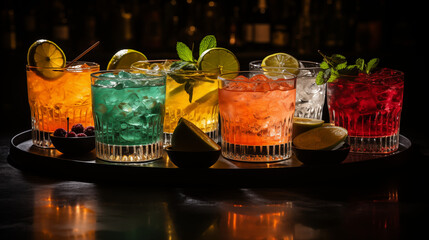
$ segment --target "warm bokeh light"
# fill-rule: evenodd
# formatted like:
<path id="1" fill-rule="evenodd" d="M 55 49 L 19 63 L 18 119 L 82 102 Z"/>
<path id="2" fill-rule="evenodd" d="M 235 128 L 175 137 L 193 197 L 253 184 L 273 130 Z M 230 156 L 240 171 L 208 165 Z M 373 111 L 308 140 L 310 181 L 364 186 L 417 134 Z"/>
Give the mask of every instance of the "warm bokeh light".
<path id="1" fill-rule="evenodd" d="M 77 202 L 61 197 L 56 197 L 53 188 L 49 188 L 35 189 L 34 204 L 34 222 L 33 227 L 35 240 L 42 239 L 63 239 L 61 240 L 73 239 L 92 240 L 96 239 L 96 211 L 94 206 L 89 203 L 77 201 Z"/>

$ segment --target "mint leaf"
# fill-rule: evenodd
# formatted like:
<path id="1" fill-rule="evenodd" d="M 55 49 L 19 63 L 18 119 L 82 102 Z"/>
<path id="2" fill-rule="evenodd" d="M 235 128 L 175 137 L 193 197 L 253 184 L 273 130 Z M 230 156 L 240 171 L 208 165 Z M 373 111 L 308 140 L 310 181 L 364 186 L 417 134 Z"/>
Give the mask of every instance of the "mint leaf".
<path id="1" fill-rule="evenodd" d="M 339 64 L 335 66 L 335 70 L 340 71 L 346 68 L 347 66 L 347 62 L 341 62 L 343 63 L 339 63 Z"/>
<path id="2" fill-rule="evenodd" d="M 370 74 L 371 71 L 376 68 L 379 62 L 379 58 L 374 58 L 372 59 L 371 59 L 368 63 L 366 67 L 366 73 L 369 74 Z"/>
<path id="3" fill-rule="evenodd" d="M 355 63 L 357 68 L 361 71 L 364 71 L 365 66 L 365 62 L 364 59 L 358 58 Z"/>
<path id="4" fill-rule="evenodd" d="M 329 77 L 327 82 L 332 82 L 336 80 L 339 76 L 339 74 L 337 72 L 331 71 L 331 73 Z"/>
<path id="5" fill-rule="evenodd" d="M 332 62 L 336 65 L 340 64 L 345 62 L 345 63 L 347 62 L 345 57 L 343 55 L 337 54 L 333 54 L 330 58 Z"/>
<path id="6" fill-rule="evenodd" d="M 192 102 L 193 94 L 193 89 L 195 84 L 195 80 L 185 76 L 185 74 L 175 73 L 175 71 L 182 70 L 198 70 L 196 65 L 197 61 L 193 56 L 194 44 L 192 44 L 192 50 L 187 45 L 182 42 L 177 42 L 176 47 L 177 53 L 181 61 L 174 62 L 170 67 L 171 73 L 169 74 L 171 78 L 175 80 L 178 84 L 184 84 L 184 88 L 189 96 L 189 102 Z M 216 47 L 216 39 L 214 35 L 208 35 L 201 40 L 199 47 L 199 56 L 208 49 Z"/>
<path id="7" fill-rule="evenodd" d="M 326 70 L 327 68 L 328 70 L 330 66 L 329 65 L 327 62 L 323 61 L 320 65 L 320 68 Z"/>
<path id="8" fill-rule="evenodd" d="M 195 83 L 195 81 L 191 81 L 190 80 L 186 81 L 186 82 L 184 87 L 186 92 L 188 93 L 189 97 L 189 101 L 191 104 L 193 95 L 193 90 Z"/>
<path id="9" fill-rule="evenodd" d="M 320 66 L 321 69 L 316 78 L 316 84 L 320 85 L 328 82 L 332 82 L 336 79 L 341 76 L 356 76 L 360 73 L 370 74 L 372 70 L 376 68 L 379 62 L 378 58 L 371 59 L 366 65 L 364 59 L 360 58 L 356 60 L 354 65 L 347 65 L 347 59 L 342 55 L 338 54 L 334 54 L 330 57 L 326 56 L 320 51 L 317 52 L 324 58 Z"/>
<path id="10" fill-rule="evenodd" d="M 321 71 L 317 74 L 316 79 L 316 84 L 319 85 L 323 85 L 325 82 L 323 75 L 324 77 L 324 71 Z"/>
<path id="11" fill-rule="evenodd" d="M 199 46 L 199 55 L 200 57 L 202 53 L 208 49 L 216 47 L 217 41 L 216 43 L 216 39 L 214 35 L 208 35 L 202 39 Z"/>
<path id="12" fill-rule="evenodd" d="M 177 53 L 180 59 L 187 62 L 191 62 L 195 61 L 193 57 L 192 51 L 191 50 L 187 45 L 182 42 L 177 42 L 176 47 Z"/>

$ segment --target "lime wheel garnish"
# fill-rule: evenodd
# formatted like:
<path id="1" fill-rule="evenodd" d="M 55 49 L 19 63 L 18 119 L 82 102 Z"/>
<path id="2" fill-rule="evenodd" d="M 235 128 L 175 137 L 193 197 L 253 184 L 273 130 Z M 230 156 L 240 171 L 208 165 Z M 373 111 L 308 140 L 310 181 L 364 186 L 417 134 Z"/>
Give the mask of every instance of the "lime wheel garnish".
<path id="1" fill-rule="evenodd" d="M 64 74 L 63 69 L 66 65 L 66 57 L 64 53 L 60 47 L 56 44 L 50 40 L 40 39 L 33 43 L 30 47 L 27 54 L 27 61 L 28 65 L 33 67 L 37 74 L 44 78 L 49 79 L 56 79 Z"/>

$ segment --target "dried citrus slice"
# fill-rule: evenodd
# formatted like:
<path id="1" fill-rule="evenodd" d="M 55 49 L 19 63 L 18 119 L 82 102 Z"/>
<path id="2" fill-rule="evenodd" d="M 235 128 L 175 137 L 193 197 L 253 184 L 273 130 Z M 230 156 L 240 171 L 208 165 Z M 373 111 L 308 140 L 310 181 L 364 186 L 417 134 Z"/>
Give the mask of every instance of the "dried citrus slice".
<path id="1" fill-rule="evenodd" d="M 219 70 L 220 74 L 227 72 L 234 72 L 239 71 L 240 67 L 237 57 L 229 50 L 224 48 L 219 47 L 216 47 L 205 50 L 199 57 L 197 62 L 197 66 L 199 70 L 208 71 Z"/>
<path id="2" fill-rule="evenodd" d="M 321 127 L 324 123 L 324 120 L 314 119 L 310 118 L 294 117 L 293 120 L 293 133 L 292 131 L 293 138 L 294 138 L 300 134 L 309 130 L 317 127 Z"/>
<path id="3" fill-rule="evenodd" d="M 27 54 L 27 62 L 29 66 L 33 66 L 37 74 L 44 78 L 49 79 L 54 79 L 59 77 L 65 73 L 61 70 L 58 70 L 58 68 L 64 68 L 66 65 L 66 57 L 64 53 L 60 47 L 52 41 L 44 39 L 40 39 L 33 43 L 30 47 Z"/>
<path id="4" fill-rule="evenodd" d="M 292 56 L 286 53 L 276 53 L 268 56 L 264 58 L 261 64 L 261 66 L 264 70 L 269 71 L 280 72 L 284 70 L 285 69 L 289 72 L 296 75 L 299 73 L 299 63 L 297 59 L 296 59 Z"/>
<path id="5" fill-rule="evenodd" d="M 174 150 L 185 151 L 193 151 L 197 152 L 200 151 L 204 151 L 219 150 L 220 146 L 203 132 L 203 131 L 191 122 L 185 118 L 181 118 L 179 121 L 177 126 L 174 131 L 172 135 L 171 143 Z"/>
<path id="6" fill-rule="evenodd" d="M 131 49 L 122 49 L 114 54 L 114 55 L 110 60 L 107 67 L 107 70 L 122 69 L 129 69 L 134 62 L 140 61 L 147 60 L 146 56 L 142 53 L 138 51 Z"/>
<path id="7" fill-rule="evenodd" d="M 312 129 L 300 134 L 293 139 L 293 143 L 297 148 L 311 150 L 330 150 L 334 148 L 345 140 L 348 134 L 347 130 L 341 127 L 337 126 L 323 126 Z"/>

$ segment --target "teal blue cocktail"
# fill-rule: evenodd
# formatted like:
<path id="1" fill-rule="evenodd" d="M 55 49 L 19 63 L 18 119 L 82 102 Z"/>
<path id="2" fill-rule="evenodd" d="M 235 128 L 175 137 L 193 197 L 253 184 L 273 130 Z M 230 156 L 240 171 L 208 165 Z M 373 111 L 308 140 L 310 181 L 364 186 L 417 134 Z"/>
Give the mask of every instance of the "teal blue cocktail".
<path id="1" fill-rule="evenodd" d="M 166 76 L 162 73 L 134 73 L 127 70 L 122 70 L 118 71 L 103 71 L 92 74 L 92 98 L 94 121 L 96 133 L 96 154 L 99 159 L 118 162 L 141 162 L 156 159 L 162 157 L 163 146 L 162 142 L 165 99 L 165 86 Z"/>

